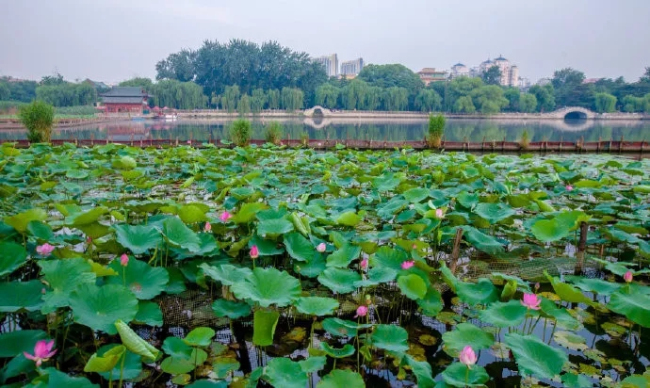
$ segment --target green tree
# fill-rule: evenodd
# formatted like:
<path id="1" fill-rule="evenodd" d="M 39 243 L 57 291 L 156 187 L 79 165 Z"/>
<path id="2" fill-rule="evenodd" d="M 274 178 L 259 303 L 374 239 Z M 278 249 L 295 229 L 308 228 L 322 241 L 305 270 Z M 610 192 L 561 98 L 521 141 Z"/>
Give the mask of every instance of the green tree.
<path id="1" fill-rule="evenodd" d="M 535 112 L 537 107 L 537 99 L 534 94 L 526 93 L 521 95 L 519 102 L 519 112 L 530 113 Z"/>
<path id="2" fill-rule="evenodd" d="M 444 129 L 446 121 L 444 116 L 440 114 L 435 116 L 431 114 L 429 115 L 428 132 L 428 138 L 427 140 L 430 146 L 435 147 L 439 147 L 442 138 L 444 134 Z"/>
<path id="3" fill-rule="evenodd" d="M 253 91 L 250 101 L 251 111 L 256 114 L 262 111 L 266 105 L 267 97 L 263 89 L 259 88 Z"/>
<path id="4" fill-rule="evenodd" d="M 364 67 L 356 79 L 367 82 L 369 86 L 376 86 L 385 89 L 395 87 L 407 89 L 407 107 L 414 106 L 415 97 L 424 86 L 423 82 L 418 75 L 411 70 L 400 64 L 390 64 L 388 65 L 369 65 Z M 385 100 L 383 105 L 386 105 Z"/>
<path id="5" fill-rule="evenodd" d="M 247 94 L 243 94 L 240 99 L 237 105 L 237 109 L 239 114 L 243 116 L 251 112 L 250 98 Z"/>
<path id="6" fill-rule="evenodd" d="M 470 114 L 475 112 L 476 109 L 470 96 L 460 96 L 455 102 L 453 107 L 453 111 L 457 113 L 466 113 Z"/>
<path id="7" fill-rule="evenodd" d="M 595 85 L 584 83 L 585 77 L 584 73 L 571 68 L 567 68 L 555 72 L 552 82 L 555 92 L 555 100 L 558 106 L 578 106 L 587 108 L 591 108 L 594 102 Z"/>
<path id="8" fill-rule="evenodd" d="M 481 78 L 486 85 L 500 85 L 501 83 L 502 72 L 498 66 L 494 65 L 486 70 L 481 74 Z"/>
<path id="9" fill-rule="evenodd" d="M 627 95 L 622 100 L 623 110 L 628 113 L 637 112 L 643 112 L 645 107 L 645 99 L 642 97 L 638 97 Z"/>
<path id="10" fill-rule="evenodd" d="M 375 86 L 370 86 L 367 91 L 366 96 L 366 103 L 363 109 L 373 111 L 378 110 L 382 105 L 383 100 L 382 99 L 384 93 L 383 92 L 382 88 Z"/>
<path id="11" fill-rule="evenodd" d="M 119 86 L 128 87 L 140 87 L 146 91 L 146 92 L 151 93 L 153 89 L 153 82 L 151 79 L 143 77 L 136 77 L 129 80 L 124 81 L 119 84 Z"/>
<path id="12" fill-rule="evenodd" d="M 541 112 L 549 112 L 555 110 L 556 106 L 555 99 L 555 95 L 554 88 L 552 84 L 548 84 L 543 86 L 535 85 L 529 89 L 529 93 L 535 96 L 537 100 L 537 110 Z"/>
<path id="13" fill-rule="evenodd" d="M 360 110 L 365 108 L 366 104 L 366 100 L 369 87 L 368 83 L 358 79 L 353 79 L 344 89 L 343 95 L 344 93 L 345 108 L 349 110 Z"/>
<path id="14" fill-rule="evenodd" d="M 333 85 L 328 83 L 319 86 L 316 90 L 316 98 L 315 103 L 326 108 L 333 109 L 337 107 L 339 98 L 341 92 L 340 89 Z"/>
<path id="15" fill-rule="evenodd" d="M 304 94 L 302 90 L 295 88 L 286 88 L 286 87 L 282 89 L 281 96 L 281 100 L 282 106 L 286 111 L 292 112 L 303 108 L 304 100 Z"/>
<path id="16" fill-rule="evenodd" d="M 427 112 L 438 111 L 441 109 L 442 99 L 435 90 L 426 88 L 428 89 L 422 89 L 416 97 L 415 102 L 415 107 L 423 112 Z"/>
<path id="17" fill-rule="evenodd" d="M 387 111 L 400 111 L 408 109 L 409 100 L 408 102 L 409 93 L 407 89 L 402 87 L 390 87 L 385 90 L 384 104 Z"/>
<path id="18" fill-rule="evenodd" d="M 50 142 L 51 138 L 51 130 L 53 125 L 54 115 L 54 106 L 38 100 L 20 108 L 19 117 L 22 124 L 27 128 L 28 132 L 27 137 L 30 142 Z"/>
<path id="19" fill-rule="evenodd" d="M 11 91 L 10 89 L 5 82 L 0 82 L 0 101 L 5 101 L 10 99 L 11 95 Z"/>
<path id="20" fill-rule="evenodd" d="M 233 86 L 226 87 L 224 93 L 222 97 L 222 107 L 230 113 L 234 112 L 237 107 L 237 103 L 240 97 L 240 90 L 238 85 L 231 85 Z"/>
<path id="21" fill-rule="evenodd" d="M 615 111 L 616 104 L 617 100 L 615 96 L 607 93 L 595 93 L 595 102 L 594 106 L 597 113 L 610 113 Z"/>
<path id="22" fill-rule="evenodd" d="M 461 97 L 468 96 L 476 89 L 477 89 L 485 85 L 480 78 L 460 77 L 454 79 L 449 83 L 444 95 L 445 110 L 461 113 L 455 109 L 457 100 Z M 461 105 L 469 107 L 465 100 Z M 466 113 L 473 113 L 471 112 L 463 112 Z M 474 106 L 473 102 L 471 106 Z"/>
<path id="23" fill-rule="evenodd" d="M 504 91 L 500 86 L 492 85 L 487 85 L 472 91 L 471 95 L 475 106 L 478 107 L 479 111 L 484 114 L 495 114 L 500 112 L 504 108 L 508 106 L 509 101 L 504 96 Z"/>
<path id="24" fill-rule="evenodd" d="M 268 108 L 271 109 L 279 109 L 280 107 L 280 91 L 276 89 L 271 89 L 273 90 L 268 90 L 266 93 Z"/>
<path id="25" fill-rule="evenodd" d="M 507 87 L 504 92 L 504 96 L 509 102 L 508 107 L 507 105 L 506 110 L 513 112 L 517 112 L 521 110 L 519 104 L 521 96 L 521 92 L 517 88 L 511 87 Z"/>

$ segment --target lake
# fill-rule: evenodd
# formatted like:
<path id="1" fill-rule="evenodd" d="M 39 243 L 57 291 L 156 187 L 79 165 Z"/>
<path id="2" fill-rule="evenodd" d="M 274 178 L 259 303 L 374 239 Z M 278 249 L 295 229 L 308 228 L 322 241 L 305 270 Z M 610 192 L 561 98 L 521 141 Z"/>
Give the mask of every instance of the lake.
<path id="1" fill-rule="evenodd" d="M 650 140 L 650 121 L 625 121 L 615 120 L 609 121 L 521 120 L 474 119 L 448 119 L 445 131 L 445 140 L 477 142 L 488 141 L 518 141 L 526 131 L 530 141 L 579 141 L 618 140 L 622 138 L 632 141 Z M 228 138 L 228 129 L 232 120 L 215 119 L 207 120 L 182 119 L 172 122 L 155 120 L 145 121 L 124 121 L 94 124 L 58 130 L 53 133 L 53 139 L 106 139 L 119 140 L 160 139 L 177 138 L 181 141 L 191 140 L 200 141 Z M 307 132 L 310 139 L 355 139 L 379 141 L 411 141 L 424 139 L 427 129 L 427 121 L 418 119 L 408 120 L 385 119 L 369 120 L 348 119 L 342 120 L 293 118 L 281 120 L 284 131 L 283 138 L 300 139 L 303 133 Z M 253 123 L 253 139 L 264 139 L 265 125 L 271 121 L 267 119 L 255 119 Z M 0 135 L 0 140 L 14 140 L 27 138 L 24 131 L 2 131 Z"/>

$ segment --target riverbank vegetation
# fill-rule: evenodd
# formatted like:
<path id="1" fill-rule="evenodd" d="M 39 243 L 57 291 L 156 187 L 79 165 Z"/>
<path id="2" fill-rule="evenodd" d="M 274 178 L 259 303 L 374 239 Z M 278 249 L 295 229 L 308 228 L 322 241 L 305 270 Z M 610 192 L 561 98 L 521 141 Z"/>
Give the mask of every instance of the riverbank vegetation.
<path id="1" fill-rule="evenodd" d="M 325 387 L 452 386 L 492 386 L 641 387 L 647 384 L 650 352 L 650 289 L 648 285 L 650 164 L 605 155 L 537 157 L 401 151 L 359 152 L 340 146 L 325 153 L 268 146 L 227 149 L 178 147 L 141 149 L 111 144 L 86 148 L 38 144 L 22 151 L 4 143 L 0 193 L 0 384 L 12 386 L 42 385 L 92 387 L 105 386 L 162 387 L 174 384 L 195 387 L 257 386 L 259 380 L 276 387 Z"/>

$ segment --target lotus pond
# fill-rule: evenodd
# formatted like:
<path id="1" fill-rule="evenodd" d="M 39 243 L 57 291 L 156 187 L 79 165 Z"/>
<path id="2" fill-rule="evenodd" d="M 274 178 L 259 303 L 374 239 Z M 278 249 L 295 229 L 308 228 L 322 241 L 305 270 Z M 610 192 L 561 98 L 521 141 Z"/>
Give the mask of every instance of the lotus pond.
<path id="1" fill-rule="evenodd" d="M 546 157 L 456 154 L 411 151 L 361 152 L 340 147 L 327 152 L 272 147 L 223 149 L 182 147 L 142 149 L 109 144 L 92 148 L 36 146 L 20 150 L 4 143 L 0 150 L 0 385 L 6 387 L 38 386 L 223 387 L 408 387 L 489 386 L 646 387 L 650 382 L 650 288 L 648 284 L 650 209 L 650 162 L 600 155 Z"/>

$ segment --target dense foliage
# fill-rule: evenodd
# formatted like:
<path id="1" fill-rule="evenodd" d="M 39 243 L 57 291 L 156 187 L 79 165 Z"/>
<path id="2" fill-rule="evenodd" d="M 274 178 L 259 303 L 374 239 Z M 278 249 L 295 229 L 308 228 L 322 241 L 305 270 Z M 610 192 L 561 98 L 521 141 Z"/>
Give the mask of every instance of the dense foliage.
<path id="1" fill-rule="evenodd" d="M 127 381 L 135 387 L 190 386 L 257 386 L 258 380 L 277 387 L 306 387 L 312 375 L 321 387 L 378 387 L 396 383 L 427 388 L 438 386 L 492 386 L 643 387 L 648 380 L 650 348 L 650 290 L 648 286 L 650 166 L 648 162 L 601 155 L 542 158 L 398 151 L 364 152 L 342 149 L 323 152 L 269 148 L 197 149 L 186 146 L 164 149 L 139 149 L 112 144 L 91 148 L 36 146 L 23 151 L 4 144 L 0 192 L 0 383 L 15 386 L 108 386 L 113 381 Z M 584 241 L 583 253 L 574 252 Z"/>
<path id="2" fill-rule="evenodd" d="M 19 119 L 28 132 L 27 137 L 30 142 L 49 142 L 51 139 L 51 135 L 54 118 L 54 107 L 42 101 L 36 100 L 29 104 L 21 107 L 19 113 Z"/>

